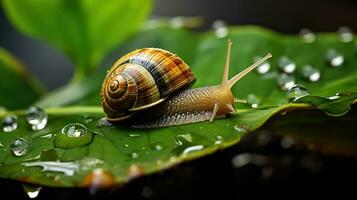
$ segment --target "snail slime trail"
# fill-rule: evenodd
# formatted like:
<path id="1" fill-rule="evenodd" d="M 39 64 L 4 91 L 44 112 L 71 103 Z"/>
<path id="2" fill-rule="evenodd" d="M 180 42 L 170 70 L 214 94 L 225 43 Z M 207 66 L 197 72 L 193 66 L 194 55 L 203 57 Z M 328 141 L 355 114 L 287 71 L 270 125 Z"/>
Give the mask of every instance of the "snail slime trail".
<path id="1" fill-rule="evenodd" d="M 139 49 L 125 55 L 114 64 L 107 75 L 103 83 L 101 93 L 101 101 L 107 120 L 111 122 L 138 128 L 152 128 L 179 125 L 207 121 L 211 122 L 216 118 L 221 118 L 226 116 L 231 113 L 235 113 L 234 102 L 240 101 L 235 98 L 230 90 L 235 83 L 255 68 L 264 63 L 267 59 L 272 57 L 270 53 L 230 79 L 228 79 L 231 47 L 232 43 L 228 40 L 227 54 L 222 77 L 220 85 L 190 89 L 196 79 L 189 67 L 184 61 L 177 56 L 165 50 L 154 48 L 149 48 Z"/>

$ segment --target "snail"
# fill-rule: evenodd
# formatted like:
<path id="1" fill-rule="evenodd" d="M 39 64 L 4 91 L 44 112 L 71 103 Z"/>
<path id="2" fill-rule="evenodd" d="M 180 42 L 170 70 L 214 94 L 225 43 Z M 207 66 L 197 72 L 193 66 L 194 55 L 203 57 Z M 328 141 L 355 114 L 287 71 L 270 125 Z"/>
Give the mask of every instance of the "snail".
<path id="1" fill-rule="evenodd" d="M 222 77 L 220 85 L 197 88 L 190 88 L 196 80 L 189 66 L 180 58 L 176 55 L 165 50 L 156 48 L 148 48 L 138 49 L 125 55 L 115 62 L 107 74 L 102 85 L 100 96 L 103 109 L 106 114 L 106 119 L 112 123 L 117 123 L 128 124 L 133 127 L 142 128 L 149 128 L 162 127 L 208 121 L 212 122 L 216 118 L 226 117 L 226 115 L 236 113 L 233 103 L 241 101 L 235 98 L 230 90 L 235 83 L 255 68 L 273 56 L 270 53 L 230 79 L 228 79 L 230 56 L 232 43 L 228 39 L 227 53 Z"/>

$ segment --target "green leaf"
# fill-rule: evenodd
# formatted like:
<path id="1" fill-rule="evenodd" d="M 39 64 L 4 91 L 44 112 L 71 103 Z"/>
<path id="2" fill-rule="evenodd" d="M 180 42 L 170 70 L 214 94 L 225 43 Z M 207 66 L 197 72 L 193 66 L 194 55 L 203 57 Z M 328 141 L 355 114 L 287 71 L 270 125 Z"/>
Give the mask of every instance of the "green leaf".
<path id="1" fill-rule="evenodd" d="M 23 108 L 29 105 L 40 97 L 40 95 L 44 93 L 44 88 L 35 77 L 34 77 L 25 69 L 24 65 L 7 51 L 0 47 L 0 109 L 2 107 L 8 109 L 16 109 Z"/>
<path id="2" fill-rule="evenodd" d="M 99 89 L 106 70 L 96 74 L 99 78 L 95 79 L 91 76 L 82 80 L 92 83 L 79 85 L 72 89 L 68 89 L 66 95 L 58 95 L 61 93 L 52 93 L 40 102 L 47 102 L 49 121 L 47 128 L 40 131 L 31 131 L 24 120 L 24 111 L 4 112 L 1 116 L 16 113 L 19 117 L 19 128 L 13 132 L 0 134 L 0 141 L 3 146 L 0 150 L 0 176 L 32 183 L 62 187 L 78 187 L 91 185 L 92 170 L 100 168 L 110 175 L 112 184 L 123 184 L 138 176 L 157 172 L 182 162 L 204 156 L 237 143 L 243 135 L 259 128 L 275 114 L 289 115 L 291 110 L 318 109 L 337 116 L 344 114 L 350 109 L 350 104 L 356 102 L 357 88 L 357 60 L 354 43 L 340 43 L 336 34 L 317 34 L 317 40 L 310 44 L 304 43 L 300 37 L 281 35 L 265 29 L 254 27 L 232 27 L 229 32 L 229 37 L 233 42 L 230 76 L 234 75 L 252 63 L 255 57 L 271 52 L 274 57 L 268 62 L 272 65 L 270 72 L 263 75 L 253 71 L 231 89 L 236 97 L 245 98 L 254 95 L 257 108 L 252 108 L 251 104 L 236 104 L 238 114 L 222 119 L 217 119 L 212 123 L 206 122 L 173 127 L 153 129 L 137 129 L 121 126 L 105 126 L 101 120 L 104 115 L 99 104 Z M 183 57 L 192 68 L 198 80 L 194 87 L 215 85 L 220 82 L 226 51 L 226 39 L 218 38 L 211 33 L 191 33 L 180 29 L 176 30 L 161 27 L 157 29 L 146 30 L 121 47 L 118 57 L 135 48 L 149 46 L 159 47 L 171 50 Z M 294 75 L 296 82 L 306 87 L 311 95 L 300 98 L 293 103 L 289 103 L 285 92 L 278 87 L 277 78 L 279 74 L 277 64 L 279 58 L 284 55 L 289 57 L 298 65 Z M 70 138 L 63 138 L 62 128 L 71 123 L 82 123 L 92 134 L 90 140 L 78 138 L 79 142 L 65 141 Z M 326 51 L 330 48 L 335 48 L 344 55 L 345 61 L 341 68 L 330 67 L 326 61 Z M 11 142 L 18 137 L 26 139 L 31 146 L 25 155 L 18 157 L 12 154 L 10 147 Z M 321 79 L 316 82 L 309 82 L 301 76 L 302 65 L 311 64 L 321 71 Z M 58 105 L 73 105 L 68 107 L 62 107 Z M 335 97 L 336 93 L 340 93 L 339 98 Z M 80 95 L 76 93 L 87 90 Z M 53 161 L 57 155 L 58 162 Z M 187 44 L 181 41 L 192 41 Z M 185 52 L 178 51 L 185 48 Z M 77 98 L 70 98 L 73 94 Z M 51 96 L 52 102 L 48 100 Z"/>
<path id="3" fill-rule="evenodd" d="M 7 16 L 18 29 L 27 35 L 48 41 L 71 57 L 78 69 L 76 70 L 77 76 L 84 75 L 79 73 L 86 73 L 98 67 L 104 56 L 125 39 L 137 30 L 148 15 L 152 4 L 152 0 L 133 0 L 129 1 L 119 0 L 107 0 L 103 1 L 85 0 L 54 0 L 50 1 L 44 0 L 26 0 L 22 1 L 10 0 L 4 0 L 3 3 Z"/>

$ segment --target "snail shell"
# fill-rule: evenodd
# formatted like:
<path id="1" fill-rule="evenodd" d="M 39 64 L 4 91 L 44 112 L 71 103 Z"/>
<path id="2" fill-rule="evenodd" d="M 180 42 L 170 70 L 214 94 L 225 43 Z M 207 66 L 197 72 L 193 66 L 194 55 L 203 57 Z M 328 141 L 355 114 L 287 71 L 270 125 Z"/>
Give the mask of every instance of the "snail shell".
<path id="1" fill-rule="evenodd" d="M 138 49 L 125 55 L 118 60 L 114 64 L 108 72 L 101 88 L 101 100 L 103 109 L 107 116 L 107 119 L 112 122 L 120 121 L 129 118 L 137 111 L 157 105 L 166 99 L 172 94 L 183 89 L 191 86 L 196 80 L 189 66 L 179 57 L 165 50 L 156 48 L 145 48 Z"/>

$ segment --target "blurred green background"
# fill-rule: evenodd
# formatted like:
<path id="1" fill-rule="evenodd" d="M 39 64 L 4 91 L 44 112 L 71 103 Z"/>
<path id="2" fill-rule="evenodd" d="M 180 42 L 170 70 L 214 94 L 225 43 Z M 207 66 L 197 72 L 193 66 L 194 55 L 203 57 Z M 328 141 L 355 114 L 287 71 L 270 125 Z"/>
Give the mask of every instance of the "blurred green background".
<path id="1" fill-rule="evenodd" d="M 251 24 L 263 26 L 284 33 L 297 34 L 301 28 L 307 28 L 317 32 L 333 32 L 342 26 L 347 26 L 353 30 L 357 30 L 357 1 L 349 0 L 313 0 L 315 1 L 301 0 L 297 1 L 271 0 L 262 1 L 256 0 L 191 0 L 156 0 L 153 9 L 151 16 L 153 17 L 195 16 L 199 16 L 203 18 L 204 22 L 198 31 L 210 29 L 213 20 L 222 19 L 230 25 L 240 25 Z M 11 52 L 25 63 L 30 69 L 50 90 L 58 87 L 68 82 L 72 76 L 73 72 L 73 63 L 62 53 L 47 43 L 42 41 L 27 37 L 16 31 L 4 16 L 3 8 L 0 8 L 0 45 Z M 119 57 L 124 53 L 117 51 L 105 59 L 102 66 L 109 66 Z"/>

